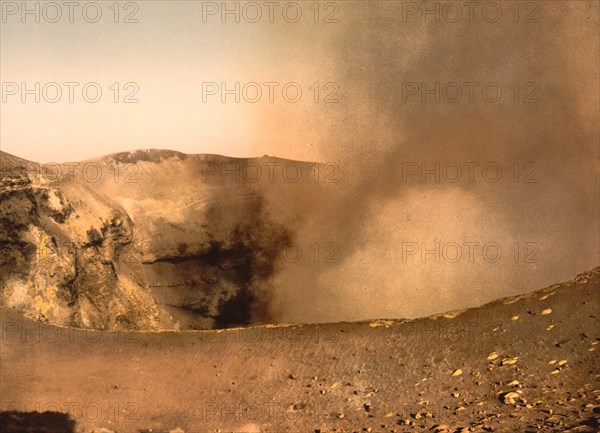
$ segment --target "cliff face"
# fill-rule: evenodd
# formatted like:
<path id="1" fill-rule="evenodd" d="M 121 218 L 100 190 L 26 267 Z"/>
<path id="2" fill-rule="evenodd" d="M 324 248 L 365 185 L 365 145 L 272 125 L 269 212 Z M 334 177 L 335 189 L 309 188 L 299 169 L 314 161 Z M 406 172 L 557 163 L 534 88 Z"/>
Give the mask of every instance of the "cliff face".
<path id="1" fill-rule="evenodd" d="M 0 184 L 0 280 L 3 304 L 20 310 L 33 318 L 55 324 L 97 329 L 196 329 L 245 325 L 269 320 L 270 279 L 278 270 L 284 249 L 294 241 L 294 233 L 290 228 L 299 208 L 305 205 L 297 191 L 305 198 L 319 194 L 319 186 L 310 175 L 315 164 L 286 161 L 266 157 L 258 159 L 237 159 L 208 155 L 186 155 L 169 151 L 140 151 L 117 154 L 99 159 L 69 164 L 37 164 L 2 153 Z"/>

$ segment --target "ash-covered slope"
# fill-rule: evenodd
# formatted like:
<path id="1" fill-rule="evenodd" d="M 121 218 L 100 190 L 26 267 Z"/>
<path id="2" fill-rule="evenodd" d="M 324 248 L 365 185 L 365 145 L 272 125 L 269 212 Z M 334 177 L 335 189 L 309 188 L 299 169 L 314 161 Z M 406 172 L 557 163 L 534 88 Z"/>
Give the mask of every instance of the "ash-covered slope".
<path id="1" fill-rule="evenodd" d="M 64 415 L 63 425 L 75 422 L 75 428 L 54 431 L 140 433 L 199 432 L 273 433 L 426 432 L 446 433 L 467 432 L 524 433 L 545 432 L 597 433 L 600 423 L 600 365 L 597 353 L 600 348 L 600 267 L 566 282 L 525 295 L 499 300 L 478 308 L 411 321 L 380 320 L 369 322 L 255 327 L 231 330 L 151 333 L 74 330 L 33 322 L 11 309 L 0 309 L 2 336 L 0 382 L 1 400 L 0 429 L 9 433 L 28 431 L 23 426 L 43 418 L 37 412 L 54 411 Z"/>
<path id="2" fill-rule="evenodd" d="M 293 226 L 301 212 L 324 188 L 314 177 L 319 165 L 266 157 L 254 159 L 229 158 L 215 155 L 190 155 L 164 150 L 144 150 L 117 154 L 77 163 L 39 164 L 1 153 L 0 198 L 0 283 L 4 305 L 18 309 L 33 318 L 55 324 L 97 329 L 201 329 L 258 323 L 269 320 L 270 279 L 278 269 L 283 250 L 294 240 Z"/>

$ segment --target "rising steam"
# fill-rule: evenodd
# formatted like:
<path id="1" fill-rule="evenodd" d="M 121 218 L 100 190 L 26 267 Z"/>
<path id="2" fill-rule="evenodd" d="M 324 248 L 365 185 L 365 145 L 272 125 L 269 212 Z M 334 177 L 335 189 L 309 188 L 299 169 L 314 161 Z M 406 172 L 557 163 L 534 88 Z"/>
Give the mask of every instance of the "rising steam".
<path id="1" fill-rule="evenodd" d="M 278 319 L 286 321 L 352 320 L 379 317 L 413 317 L 470 306 L 564 280 L 598 263 L 598 110 L 596 92 L 598 87 L 597 58 L 585 54 L 597 52 L 596 13 L 589 5 L 562 2 L 542 5 L 543 19 L 535 25 L 511 24 L 507 27 L 480 22 L 402 24 L 399 4 L 394 2 L 359 3 L 345 17 L 346 29 L 332 45 L 338 67 L 336 73 L 346 96 L 333 111 L 324 160 L 340 162 L 344 179 L 321 201 L 313 201 L 314 214 L 296 230 L 299 239 L 337 242 L 341 261 L 327 265 L 289 266 L 276 277 L 277 295 L 273 307 Z M 504 91 L 501 101 L 492 104 L 479 96 L 471 103 L 464 94 L 461 103 L 422 101 L 420 94 L 408 100 L 402 90 L 405 82 L 433 87 L 451 82 L 466 82 L 495 83 Z M 462 177 L 456 183 L 430 173 L 422 180 L 423 163 L 428 170 L 452 164 L 462 166 Z M 514 83 L 537 85 L 537 103 L 515 102 Z M 502 168 L 502 178 L 496 182 L 488 181 L 481 172 L 489 162 Z M 482 254 L 484 244 L 500 244 L 503 256 L 496 262 Z M 456 243 L 462 247 L 462 257 L 455 263 L 442 249 Z M 465 242 L 480 245 L 471 262 Z M 434 249 L 439 242 L 440 254 L 422 254 L 422 250 Z M 471 181 L 465 164 L 477 164 Z M 405 249 L 416 244 L 420 251 L 408 256 Z M 535 169 L 534 182 L 524 182 L 524 177 Z M 420 170 L 406 179 L 406 166 Z"/>

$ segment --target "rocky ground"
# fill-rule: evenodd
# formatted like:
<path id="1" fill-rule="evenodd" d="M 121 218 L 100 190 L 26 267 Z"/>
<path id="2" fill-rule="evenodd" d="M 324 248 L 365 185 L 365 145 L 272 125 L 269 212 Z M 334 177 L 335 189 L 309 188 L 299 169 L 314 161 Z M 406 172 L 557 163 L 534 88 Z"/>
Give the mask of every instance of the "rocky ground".
<path id="1" fill-rule="evenodd" d="M 526 295 L 498 300 L 482 307 L 412 321 L 379 321 L 317 325 L 266 326 L 218 331 L 148 332 L 89 331 L 56 327 L 29 320 L 13 309 L 2 308 L 1 386 L 2 390 L 2 431 L 145 432 L 321 432 L 598 432 L 600 415 L 600 326 L 600 267 L 568 281 Z M 22 427 L 37 423 L 45 428 Z"/>

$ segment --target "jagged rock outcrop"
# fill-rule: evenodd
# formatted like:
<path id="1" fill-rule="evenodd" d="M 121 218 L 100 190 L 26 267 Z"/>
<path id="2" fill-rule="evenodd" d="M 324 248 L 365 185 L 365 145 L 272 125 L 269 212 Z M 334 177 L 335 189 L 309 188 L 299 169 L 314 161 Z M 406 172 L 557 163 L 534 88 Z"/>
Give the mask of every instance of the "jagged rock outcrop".
<path id="1" fill-rule="evenodd" d="M 287 226 L 290 218 L 284 211 L 274 216 L 269 204 L 275 199 L 280 203 L 299 186 L 317 191 L 318 187 L 309 175 L 311 164 L 290 162 L 269 158 L 250 160 L 207 155 L 187 155 L 169 151 L 138 151 L 112 155 L 99 159 L 70 164 L 37 164 L 2 153 L 0 184 L 0 280 L 3 304 L 21 310 L 31 317 L 54 324 L 97 329 L 160 329 L 230 327 L 269 320 L 269 279 L 277 270 L 280 254 L 293 240 L 293 233 Z M 272 168 L 292 163 L 296 171 L 304 172 L 303 179 L 276 179 Z M 302 206 L 301 201 L 290 200 L 289 207 Z"/>

